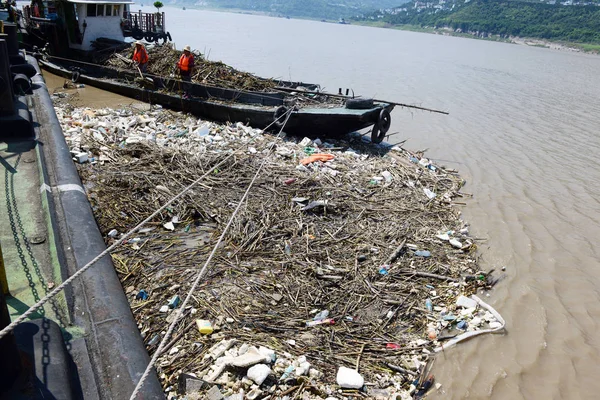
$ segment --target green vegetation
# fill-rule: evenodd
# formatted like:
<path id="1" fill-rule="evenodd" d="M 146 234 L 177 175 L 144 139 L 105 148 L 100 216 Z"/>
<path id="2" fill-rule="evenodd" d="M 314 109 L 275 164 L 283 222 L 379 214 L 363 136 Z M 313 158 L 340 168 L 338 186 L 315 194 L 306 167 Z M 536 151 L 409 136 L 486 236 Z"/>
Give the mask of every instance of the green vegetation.
<path id="1" fill-rule="evenodd" d="M 157 7 L 157 11 L 160 12 L 160 8 L 164 7 L 163 6 L 163 3 L 159 1 L 157 1 L 153 3 L 153 5 L 156 9 Z"/>
<path id="2" fill-rule="evenodd" d="M 434 9 L 430 8 L 416 9 L 411 5 L 406 11 L 400 11 L 396 14 L 377 12 L 365 15 L 357 20 L 369 21 L 378 20 L 393 25 L 412 25 L 421 27 L 450 28 L 455 31 L 469 33 L 484 37 L 491 35 L 528 37 L 556 41 L 565 41 L 577 43 L 600 43 L 600 7 L 592 5 L 588 6 L 569 6 L 510 1 L 476 0 L 468 3 L 454 3 L 454 10 L 446 5 L 446 9 Z"/>
<path id="3" fill-rule="evenodd" d="M 308 18 L 317 19 L 335 19 L 353 17 L 377 9 L 398 6 L 407 0 L 338 0 L 334 1 L 322 0 L 206 0 L 202 2 L 205 7 L 216 9 L 239 10 L 262 13 L 266 13 L 271 15 Z M 185 0 L 185 4 L 197 4 L 197 0 Z"/>
<path id="4" fill-rule="evenodd" d="M 583 51 L 587 52 L 591 52 L 600 53 L 600 44 L 582 44 L 579 46 Z"/>

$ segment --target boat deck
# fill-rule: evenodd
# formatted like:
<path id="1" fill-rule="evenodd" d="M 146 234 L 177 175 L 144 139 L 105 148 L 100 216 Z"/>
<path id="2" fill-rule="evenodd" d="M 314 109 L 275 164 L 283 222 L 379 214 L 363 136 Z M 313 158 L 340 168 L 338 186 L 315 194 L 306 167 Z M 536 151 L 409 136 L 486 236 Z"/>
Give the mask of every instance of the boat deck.
<path id="1" fill-rule="evenodd" d="M 40 176 L 40 163 L 37 142 L 30 140 L 0 144 L 0 162 L 2 166 L 0 172 L 0 224 L 5 228 L 0 233 L 0 243 L 11 296 L 6 297 L 11 317 L 16 317 L 43 297 L 56 285 L 61 283 L 61 266 L 58 260 L 54 235 L 48 225 L 49 218 L 48 204 L 40 194 L 40 189 L 42 180 Z M 64 294 L 61 293 L 50 303 L 32 315 L 32 319 L 45 317 L 58 323 L 67 338 L 78 336 L 77 329 L 72 328 Z"/>

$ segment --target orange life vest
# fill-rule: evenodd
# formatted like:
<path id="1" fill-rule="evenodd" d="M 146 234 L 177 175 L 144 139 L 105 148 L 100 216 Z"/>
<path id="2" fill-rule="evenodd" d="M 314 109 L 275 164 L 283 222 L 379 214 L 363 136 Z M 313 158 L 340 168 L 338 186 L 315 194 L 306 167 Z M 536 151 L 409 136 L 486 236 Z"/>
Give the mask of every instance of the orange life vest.
<path id="1" fill-rule="evenodd" d="M 183 53 L 180 58 L 177 64 L 178 68 L 182 71 L 185 72 L 189 72 L 191 68 L 190 69 L 190 64 L 193 63 L 193 56 L 191 53 L 187 56 Z"/>
<path id="2" fill-rule="evenodd" d="M 134 52 L 133 57 L 133 61 L 135 61 L 139 63 L 140 64 L 144 64 L 148 62 L 148 55 L 144 47 L 140 46 L 138 50 L 137 46 Z"/>

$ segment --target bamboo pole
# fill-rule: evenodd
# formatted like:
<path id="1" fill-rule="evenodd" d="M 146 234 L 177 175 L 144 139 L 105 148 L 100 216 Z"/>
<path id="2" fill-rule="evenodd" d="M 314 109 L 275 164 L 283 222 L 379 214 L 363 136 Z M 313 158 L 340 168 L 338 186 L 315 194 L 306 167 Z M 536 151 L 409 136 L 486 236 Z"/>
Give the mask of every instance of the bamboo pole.
<path id="1" fill-rule="evenodd" d="M 373 99 L 373 101 L 378 102 L 391 104 L 397 106 L 422 110 L 447 115 L 449 115 L 449 112 L 422 107 L 414 105 L 407 104 L 390 101 L 387 100 Z M 302 90 L 302 93 L 313 94 L 317 94 L 324 95 L 337 98 L 347 99 L 351 99 L 354 97 L 343 95 L 324 92 L 312 91 Z M 276 88 L 281 91 L 292 92 L 299 92 L 299 90 L 291 88 L 280 87 Z"/>

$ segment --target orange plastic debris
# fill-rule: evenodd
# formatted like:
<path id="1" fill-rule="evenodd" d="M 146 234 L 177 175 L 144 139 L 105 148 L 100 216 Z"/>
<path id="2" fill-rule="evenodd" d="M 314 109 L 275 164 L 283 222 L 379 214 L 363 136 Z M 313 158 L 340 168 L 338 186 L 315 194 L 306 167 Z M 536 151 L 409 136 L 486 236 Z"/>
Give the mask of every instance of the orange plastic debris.
<path id="1" fill-rule="evenodd" d="M 300 163 L 303 165 L 307 165 L 317 161 L 327 162 L 335 158 L 333 155 L 329 154 L 314 154 L 310 156 L 301 160 Z"/>

